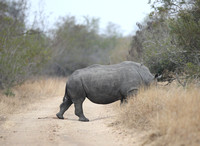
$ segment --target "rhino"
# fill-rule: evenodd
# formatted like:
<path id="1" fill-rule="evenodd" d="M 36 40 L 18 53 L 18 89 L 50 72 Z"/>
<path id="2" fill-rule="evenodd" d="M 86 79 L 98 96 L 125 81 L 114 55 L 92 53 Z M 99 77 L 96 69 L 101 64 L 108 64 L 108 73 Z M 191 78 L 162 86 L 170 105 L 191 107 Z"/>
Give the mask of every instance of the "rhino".
<path id="1" fill-rule="evenodd" d="M 75 115 L 79 116 L 79 121 L 83 121 L 85 122 L 90 120 L 84 116 L 82 105 L 86 97 L 94 103 L 101 104 L 108 104 L 116 101 L 121 99 L 121 103 L 124 103 L 129 95 L 137 93 L 139 87 L 143 86 L 147 87 L 153 82 L 157 75 L 154 77 L 150 72 L 148 68 L 142 64 L 130 61 L 125 61 L 119 64 L 109 65 L 100 65 L 96 64 L 85 68 L 76 70 L 70 75 L 66 84 L 65 93 L 64 98 L 63 96 L 63 101 L 60 106 L 60 111 L 55 115 L 60 119 L 64 119 L 63 115 L 68 108 L 74 103 L 75 109 Z"/>

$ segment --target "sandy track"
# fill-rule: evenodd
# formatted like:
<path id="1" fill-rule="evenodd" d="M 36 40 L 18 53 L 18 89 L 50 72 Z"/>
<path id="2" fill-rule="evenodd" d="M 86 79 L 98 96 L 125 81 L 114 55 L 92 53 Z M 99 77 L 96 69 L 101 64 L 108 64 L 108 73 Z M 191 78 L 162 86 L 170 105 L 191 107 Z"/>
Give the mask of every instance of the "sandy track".
<path id="1" fill-rule="evenodd" d="M 33 104 L 26 109 L 22 112 L 11 116 L 0 126 L 1 129 L 0 134 L 0 145 L 20 145 L 18 146 L 27 145 L 29 146 L 34 145 L 43 145 L 48 146 L 52 145 L 83 146 L 106 146 L 131 145 L 128 141 L 124 140 L 122 141 L 123 134 L 120 132 L 116 132 L 116 129 L 107 126 L 112 123 L 115 117 L 111 105 L 98 105 L 86 100 L 83 107 L 86 117 L 90 119 L 90 122 L 79 122 L 78 117 L 74 115 L 74 106 L 72 105 L 64 115 L 65 119 L 61 120 L 57 119 L 55 115 L 58 111 L 58 107 L 62 99 L 61 97 L 52 97 Z"/>

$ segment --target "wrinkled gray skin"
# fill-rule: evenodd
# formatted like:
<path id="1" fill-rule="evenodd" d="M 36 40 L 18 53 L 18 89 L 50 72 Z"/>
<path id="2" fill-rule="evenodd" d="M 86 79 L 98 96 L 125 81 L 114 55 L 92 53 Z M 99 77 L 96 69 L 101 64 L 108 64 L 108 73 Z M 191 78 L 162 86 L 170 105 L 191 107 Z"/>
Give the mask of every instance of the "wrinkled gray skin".
<path id="1" fill-rule="evenodd" d="M 75 109 L 75 113 L 79 118 L 80 121 L 89 121 L 83 114 L 82 104 L 86 97 L 91 101 L 98 104 L 108 104 L 120 100 L 122 104 L 127 98 L 131 94 L 135 94 L 141 85 L 148 86 L 154 79 L 148 68 L 141 64 L 129 61 L 126 61 L 119 64 L 109 65 L 97 65 L 97 64 L 81 69 L 75 71 L 68 79 L 66 86 L 65 95 L 63 99 L 63 103 L 60 106 L 60 111 L 56 114 L 59 119 L 64 119 L 63 115 L 66 110 L 74 103 Z"/>

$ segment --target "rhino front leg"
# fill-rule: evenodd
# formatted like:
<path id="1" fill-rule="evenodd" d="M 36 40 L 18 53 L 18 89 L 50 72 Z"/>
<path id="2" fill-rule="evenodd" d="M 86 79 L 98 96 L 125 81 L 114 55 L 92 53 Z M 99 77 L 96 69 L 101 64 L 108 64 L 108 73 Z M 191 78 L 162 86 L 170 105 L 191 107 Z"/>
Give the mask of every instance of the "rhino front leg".
<path id="1" fill-rule="evenodd" d="M 120 105 L 123 105 L 124 103 L 127 104 L 127 96 L 125 96 L 121 98 L 121 102 Z"/>
<path id="2" fill-rule="evenodd" d="M 60 106 L 60 111 L 55 115 L 60 119 L 64 119 L 63 115 L 64 113 L 71 105 L 73 103 L 70 98 L 66 98 Z"/>
<path id="3" fill-rule="evenodd" d="M 75 105 L 75 116 L 76 114 L 79 118 L 79 121 L 87 122 L 90 120 L 86 118 L 83 113 L 82 102 L 78 103 L 73 104 Z"/>
<path id="4" fill-rule="evenodd" d="M 138 89 L 137 88 L 134 88 L 130 89 L 127 93 L 127 97 L 131 97 L 131 96 L 135 97 L 138 93 Z"/>
<path id="5" fill-rule="evenodd" d="M 126 92 L 124 93 L 126 94 L 122 94 L 121 103 L 122 106 L 124 104 L 122 103 L 127 103 L 128 102 L 128 98 L 131 97 L 135 97 L 136 96 L 138 92 L 138 88 L 133 87 L 131 88 Z"/>

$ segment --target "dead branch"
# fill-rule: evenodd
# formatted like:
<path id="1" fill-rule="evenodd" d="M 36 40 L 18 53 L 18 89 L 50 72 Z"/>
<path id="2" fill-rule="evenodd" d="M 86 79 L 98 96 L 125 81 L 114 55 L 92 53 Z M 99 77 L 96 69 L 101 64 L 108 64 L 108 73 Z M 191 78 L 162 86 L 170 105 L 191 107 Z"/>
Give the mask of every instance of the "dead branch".
<path id="1" fill-rule="evenodd" d="M 176 74 L 176 78 L 179 84 L 180 84 L 185 88 L 187 83 L 187 79 L 183 82 L 185 83 L 182 83 L 177 73 Z"/>

